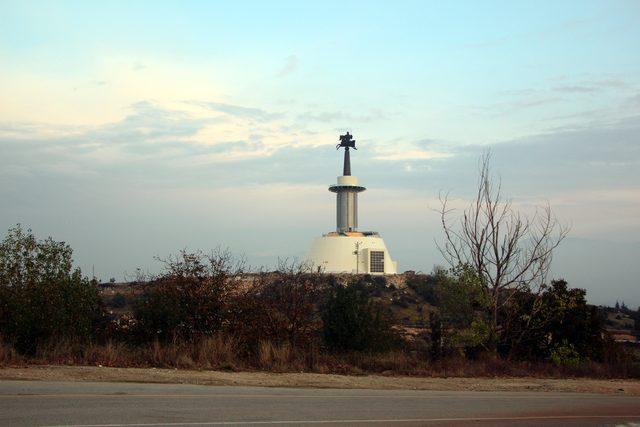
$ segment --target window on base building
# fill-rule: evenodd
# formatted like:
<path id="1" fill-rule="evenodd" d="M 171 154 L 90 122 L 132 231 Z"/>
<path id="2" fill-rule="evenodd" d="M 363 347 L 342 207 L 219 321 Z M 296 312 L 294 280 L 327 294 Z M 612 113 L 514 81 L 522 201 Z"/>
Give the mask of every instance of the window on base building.
<path id="1" fill-rule="evenodd" d="M 384 251 L 370 251 L 370 273 L 384 273 Z"/>

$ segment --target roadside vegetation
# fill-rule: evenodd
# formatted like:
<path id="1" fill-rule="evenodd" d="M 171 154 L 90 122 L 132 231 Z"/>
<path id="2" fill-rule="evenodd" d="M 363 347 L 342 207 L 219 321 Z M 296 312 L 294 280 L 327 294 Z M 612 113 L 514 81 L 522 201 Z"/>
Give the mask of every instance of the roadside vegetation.
<path id="1" fill-rule="evenodd" d="M 123 367 L 161 367 L 227 370 L 253 370 L 357 374 L 372 373 L 431 376 L 541 376 L 640 377 L 640 362 L 636 348 L 617 343 L 605 328 L 632 322 L 631 334 L 638 336 L 640 313 L 627 308 L 607 309 L 587 304 L 584 290 L 570 287 L 565 280 L 547 280 L 552 252 L 568 232 L 558 224 L 547 206 L 541 214 L 528 219 L 500 197 L 500 185 L 492 183 L 488 157 L 483 158 L 477 199 L 456 219 L 444 196 L 441 212 L 445 239 L 441 249 L 450 265 L 427 274 L 411 273 L 388 277 L 316 274 L 302 264 L 284 263 L 272 272 L 247 272 L 243 260 L 222 249 L 211 253 L 183 251 L 163 261 L 164 269 L 159 275 L 143 277 L 108 294 L 103 290 L 115 288 L 114 280 L 102 285 L 73 268 L 71 247 L 50 238 L 41 241 L 19 225 L 9 230 L 0 244 L 0 366 L 35 364 L 72 364 Z"/>
<path id="2" fill-rule="evenodd" d="M 632 351 L 615 343 L 605 331 L 606 311 L 586 303 L 584 290 L 569 288 L 565 281 L 552 281 L 538 296 L 521 290 L 510 295 L 510 303 L 502 306 L 498 318 L 507 320 L 498 331 L 496 339 L 491 337 L 491 304 L 481 281 L 468 266 L 450 270 L 438 269 L 431 274 L 407 274 L 396 282 L 372 275 L 338 276 L 310 273 L 301 265 L 283 265 L 276 272 L 244 273 L 242 264 L 225 250 L 210 254 L 183 252 L 166 261 L 163 273 L 131 285 L 120 297 L 100 295 L 100 286 L 71 268 L 71 249 L 65 244 L 48 239 L 40 242 L 28 230 L 11 228 L 0 245 L 0 365 L 35 364 L 98 365 L 120 367 L 162 367 L 200 369 L 359 374 L 372 373 L 431 376 L 545 376 L 640 377 L 640 364 Z"/>

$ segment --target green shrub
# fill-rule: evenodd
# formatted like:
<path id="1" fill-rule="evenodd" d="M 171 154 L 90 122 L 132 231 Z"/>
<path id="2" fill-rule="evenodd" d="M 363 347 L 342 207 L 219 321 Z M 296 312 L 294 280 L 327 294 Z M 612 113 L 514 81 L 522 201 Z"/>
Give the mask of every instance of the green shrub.
<path id="1" fill-rule="evenodd" d="M 579 354 L 573 345 L 566 342 L 554 348 L 551 353 L 550 358 L 551 360 L 556 366 L 568 368 L 576 368 L 582 365 L 583 361 Z"/>
<path id="2" fill-rule="evenodd" d="M 502 332 L 503 353 L 522 359 L 548 359 L 553 350 L 569 344 L 586 359 L 594 361 L 604 361 L 605 355 L 612 350 L 606 342 L 606 333 L 603 313 L 596 307 L 588 305 L 586 301 L 586 291 L 578 288 L 570 288 L 565 280 L 554 280 L 538 295 L 527 293 L 513 294 L 508 304 L 503 307 L 504 315 L 512 320 Z"/>
<path id="3" fill-rule="evenodd" d="M 379 305 L 373 304 L 368 291 L 362 283 L 352 282 L 345 286 L 337 286 L 330 291 L 328 297 L 321 310 L 321 315 L 323 322 L 323 334 L 324 342 L 331 351 L 369 351 L 373 352 L 389 350 L 397 341 L 397 337 L 393 330 L 391 321 Z"/>
<path id="4" fill-rule="evenodd" d="M 0 335 L 23 353 L 34 353 L 38 345 L 54 340 L 67 339 L 77 341 L 86 341 L 95 336 L 104 318 L 104 307 L 100 298 L 96 284 L 82 277 L 80 269 L 72 270 L 72 249 L 65 242 L 57 242 L 50 238 L 43 240 L 37 240 L 29 229 L 25 231 L 19 225 L 10 229 L 0 245 Z"/>

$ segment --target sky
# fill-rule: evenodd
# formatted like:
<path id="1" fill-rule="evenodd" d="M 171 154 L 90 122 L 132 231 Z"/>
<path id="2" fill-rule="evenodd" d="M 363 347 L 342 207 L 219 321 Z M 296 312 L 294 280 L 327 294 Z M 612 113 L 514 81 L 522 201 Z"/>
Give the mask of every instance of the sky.
<path id="1" fill-rule="evenodd" d="M 303 259 L 312 238 L 335 229 L 335 196 L 326 190 L 341 171 L 341 156 L 335 149 L 340 133 L 354 133 L 358 149 L 352 156 L 352 171 L 369 190 L 360 195 L 360 229 L 380 231 L 400 270 L 428 271 L 444 263 L 435 246 L 443 238 L 436 209 L 440 192 L 448 192 L 459 212 L 474 194 L 480 155 L 491 150 L 493 171 L 516 208 L 529 214 L 549 202 L 559 221 L 572 229 L 554 257 L 553 276 L 587 290 L 592 303 L 640 306 L 640 2 L 608 1 L 319 2 L 17 1 L 0 1 L 0 230 L 20 223 L 38 235 L 70 243 L 77 266 L 103 280 L 132 278 L 137 268 L 154 273 L 162 266 L 155 260 L 184 249 L 208 251 L 220 245 L 246 257 L 251 266 L 275 267 L 278 259 Z"/>

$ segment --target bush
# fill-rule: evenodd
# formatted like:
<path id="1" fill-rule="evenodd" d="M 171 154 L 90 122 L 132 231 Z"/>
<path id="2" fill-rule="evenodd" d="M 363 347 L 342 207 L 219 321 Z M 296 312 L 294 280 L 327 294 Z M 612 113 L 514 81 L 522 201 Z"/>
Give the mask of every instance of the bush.
<path id="1" fill-rule="evenodd" d="M 435 360 L 440 359 L 443 355 L 444 348 L 443 337 L 443 323 L 441 318 L 438 312 L 432 311 L 429 314 L 429 332 L 428 336 L 429 350 L 429 355 L 431 359 Z"/>
<path id="2" fill-rule="evenodd" d="M 255 353 L 263 341 L 280 346 L 287 344 L 297 348 L 310 348 L 321 325 L 315 302 L 319 297 L 324 280 L 322 275 L 309 273 L 302 265 L 292 265 L 273 273 L 262 273 L 254 277 L 253 283 L 233 299 L 229 331 L 241 340 L 247 352 Z"/>
<path id="3" fill-rule="evenodd" d="M 398 339 L 392 328 L 391 320 L 383 311 L 381 306 L 373 303 L 365 287 L 360 282 L 352 282 L 345 286 L 336 286 L 330 292 L 327 299 L 322 308 L 321 316 L 323 321 L 323 334 L 324 342 L 331 351 L 367 351 L 376 352 L 388 350 L 396 343 Z"/>
<path id="4" fill-rule="evenodd" d="M 97 284 L 82 277 L 80 269 L 72 270 L 72 249 L 65 242 L 57 242 L 50 238 L 43 240 L 37 240 L 30 230 L 24 231 L 19 225 L 10 229 L 0 245 L 0 335 L 20 352 L 33 354 L 38 345 L 52 340 L 71 339 L 84 342 L 95 336 L 104 318 L 104 308 L 97 289 Z"/>
<path id="5" fill-rule="evenodd" d="M 126 298 L 124 295 L 120 293 L 116 293 L 110 300 L 108 303 L 108 305 L 114 308 L 121 308 L 125 306 L 126 304 Z"/>
<path id="6" fill-rule="evenodd" d="M 468 356 L 473 356 L 487 348 L 490 338 L 487 311 L 490 302 L 481 280 L 474 271 L 466 266 L 461 266 L 446 273 L 442 272 L 438 273 L 438 279 L 439 285 L 436 290 L 439 311 L 446 333 L 444 343 L 449 350 L 458 349 Z"/>
<path id="7" fill-rule="evenodd" d="M 241 266 L 235 262 L 229 252 L 219 250 L 207 256 L 200 252 L 190 253 L 182 251 L 179 255 L 163 261 L 165 265 L 165 272 L 147 283 L 142 296 L 134 305 L 135 336 L 142 341 L 152 341 L 157 340 L 165 342 L 174 340 L 189 341 L 201 337 L 212 336 L 221 330 L 224 322 L 228 319 L 228 306 L 229 292 L 233 281 L 237 279 Z"/>
<path id="8" fill-rule="evenodd" d="M 585 358 L 594 361 L 604 361 L 606 354 L 618 348 L 615 344 L 607 344 L 604 317 L 597 307 L 588 305 L 585 298 L 586 292 L 582 289 L 570 288 L 565 280 L 555 280 L 538 295 L 530 293 L 514 293 L 508 304 L 504 304 L 503 315 L 510 320 L 502 332 L 500 349 L 502 354 L 523 359 L 548 359 L 555 349 L 570 345 Z"/>
<path id="9" fill-rule="evenodd" d="M 443 275 L 442 271 L 438 270 L 433 274 L 428 275 L 422 274 L 408 274 L 405 280 L 405 284 L 420 296 L 427 303 L 431 305 L 437 305 L 437 289 Z"/>
<path id="10" fill-rule="evenodd" d="M 580 355 L 572 344 L 568 344 L 565 340 L 565 342 L 553 349 L 550 356 L 551 361 L 558 367 L 576 368 L 582 365 L 583 361 Z"/>

